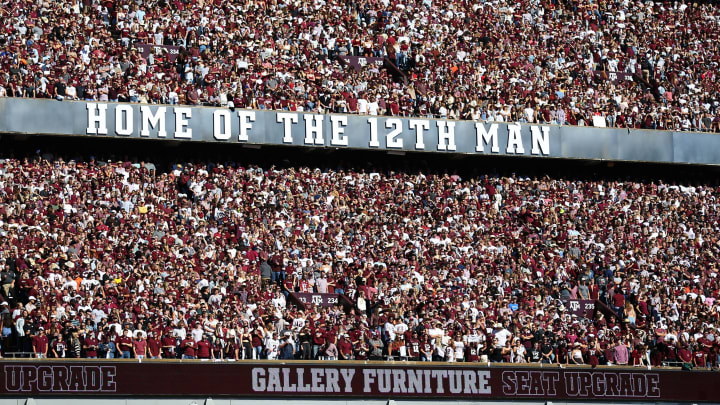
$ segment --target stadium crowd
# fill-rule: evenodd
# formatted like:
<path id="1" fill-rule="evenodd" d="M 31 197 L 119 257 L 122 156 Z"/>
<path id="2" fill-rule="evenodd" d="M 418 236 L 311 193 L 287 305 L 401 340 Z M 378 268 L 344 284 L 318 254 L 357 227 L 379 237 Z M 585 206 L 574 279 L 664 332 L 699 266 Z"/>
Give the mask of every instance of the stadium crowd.
<path id="1" fill-rule="evenodd" d="M 245 166 L 234 164 L 182 164 L 164 172 L 147 163 L 46 160 L 0 160 L 0 314 L 3 354 L 30 353 L 35 357 L 254 359 L 408 359 L 428 361 L 588 364 L 717 366 L 720 347 L 718 297 L 719 214 L 717 186 L 684 186 L 654 182 L 582 180 L 483 175 L 464 179 L 455 174 Z M 291 292 L 339 294 L 351 301 L 350 306 L 293 305 Z M 589 319 L 569 313 L 567 299 L 598 300 L 609 307 Z"/>
<path id="2" fill-rule="evenodd" d="M 713 2 L 617 0 L 605 1 L 576 0 L 466 1 L 317 0 L 309 2 L 283 0 L 177 1 L 84 0 L 32 1 L 7 0 L 0 3 L 0 96 L 224 106 L 244 108 L 416 116 L 481 120 L 720 132 L 720 8 Z M 367 58 L 383 58 L 390 62 L 378 67 Z"/>

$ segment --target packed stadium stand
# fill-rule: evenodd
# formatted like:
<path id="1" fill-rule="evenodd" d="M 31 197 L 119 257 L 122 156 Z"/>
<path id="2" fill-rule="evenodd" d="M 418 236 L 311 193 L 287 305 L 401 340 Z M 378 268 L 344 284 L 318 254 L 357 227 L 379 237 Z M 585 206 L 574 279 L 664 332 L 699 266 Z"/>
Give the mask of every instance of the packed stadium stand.
<path id="1" fill-rule="evenodd" d="M 459 171 L 447 171 L 447 156 L 435 157 L 440 164 L 419 168 L 410 156 L 388 163 L 380 156 L 363 163 L 342 160 L 348 155 L 305 155 L 274 150 L 237 153 L 235 161 L 200 153 L 201 147 L 144 149 L 159 162 L 116 155 L 108 159 L 115 147 L 107 145 L 103 158 L 71 158 L 76 146 L 65 146 L 67 154 L 7 152 L 24 144 L 3 136 L 0 166 L 0 252 L 2 351 L 4 356 L 85 358 L 322 359 L 426 360 L 432 362 L 465 362 L 714 367 L 718 365 L 718 186 L 710 178 L 681 183 L 624 176 L 605 166 L 583 172 L 579 163 L 570 175 L 566 164 L 539 164 L 516 174 L 506 167 L 521 166 L 512 160 L 500 173 L 472 162 L 453 161 Z M 298 305 L 290 296 L 304 292 L 342 294 L 351 306 Z M 596 302 L 607 309 L 588 318 L 570 311 L 568 300 Z"/>
<path id="2" fill-rule="evenodd" d="M 713 1 L 574 1 L 566 0 L 480 1 L 338 1 L 206 1 L 23 1 L 11 0 L 0 3 L 0 96 L 223 106 L 245 108 L 447 118 L 713 132 L 720 131 L 718 64 L 720 60 L 720 10 Z"/>

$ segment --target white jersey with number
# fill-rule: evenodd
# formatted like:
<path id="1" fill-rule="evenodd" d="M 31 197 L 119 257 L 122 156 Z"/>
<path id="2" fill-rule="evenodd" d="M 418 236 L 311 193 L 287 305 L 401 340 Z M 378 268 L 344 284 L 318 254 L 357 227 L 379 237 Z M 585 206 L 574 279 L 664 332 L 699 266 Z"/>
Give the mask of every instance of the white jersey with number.
<path id="1" fill-rule="evenodd" d="M 459 360 L 464 358 L 465 344 L 461 341 L 455 341 L 454 344 L 455 358 Z"/>
<path id="2" fill-rule="evenodd" d="M 272 360 L 277 359 L 278 355 L 279 341 L 275 339 L 269 338 L 271 339 L 267 339 L 265 344 L 267 355 L 267 359 L 268 359 Z"/>

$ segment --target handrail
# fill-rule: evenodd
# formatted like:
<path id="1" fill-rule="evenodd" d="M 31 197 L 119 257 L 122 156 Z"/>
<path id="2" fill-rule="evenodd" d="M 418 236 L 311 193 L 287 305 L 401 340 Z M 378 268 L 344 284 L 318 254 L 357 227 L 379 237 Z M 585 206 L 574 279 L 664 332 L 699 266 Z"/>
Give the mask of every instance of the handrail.
<path id="1" fill-rule="evenodd" d="M 21 359 L 23 358 L 28 359 L 33 359 L 37 358 L 37 353 L 33 352 L 21 351 L 17 351 L 15 352 L 5 352 L 4 355 L 7 358 L 17 358 Z M 20 356 L 25 356 L 23 357 L 18 357 Z"/>

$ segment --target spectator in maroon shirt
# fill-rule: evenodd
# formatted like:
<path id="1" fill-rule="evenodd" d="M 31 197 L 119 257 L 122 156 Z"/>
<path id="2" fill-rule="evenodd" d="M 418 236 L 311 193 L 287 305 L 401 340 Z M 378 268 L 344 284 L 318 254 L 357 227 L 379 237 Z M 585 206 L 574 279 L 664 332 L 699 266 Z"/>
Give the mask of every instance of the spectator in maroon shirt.
<path id="1" fill-rule="evenodd" d="M 141 360 L 145 358 L 147 354 L 147 342 L 143 333 L 138 333 L 136 337 L 133 341 L 133 351 L 134 357 Z"/>
<path id="2" fill-rule="evenodd" d="M 678 353 L 677 342 L 675 338 L 666 339 L 661 351 L 664 355 L 664 359 L 670 363 L 678 361 Z"/>
<path id="3" fill-rule="evenodd" d="M 696 350 L 693 354 L 693 360 L 692 362 L 695 367 L 705 367 L 708 365 L 707 360 L 707 356 L 705 352 L 701 350 Z"/>
<path id="4" fill-rule="evenodd" d="M 622 318 L 622 312 L 624 308 L 625 302 L 625 296 L 619 288 L 616 288 L 615 292 L 612 297 L 612 300 L 613 308 L 618 315 L 618 316 Z"/>
<path id="5" fill-rule="evenodd" d="M 683 344 L 678 348 L 677 353 L 678 360 L 686 364 L 692 364 L 693 362 L 693 357 L 692 352 L 691 352 L 686 344 Z"/>
<path id="6" fill-rule="evenodd" d="M 264 357 L 262 353 L 264 349 L 263 344 L 263 329 L 259 327 L 254 329 L 251 337 L 252 345 L 254 352 L 254 359 L 260 359 Z"/>
<path id="7" fill-rule="evenodd" d="M 632 362 L 632 366 L 638 366 L 647 365 L 647 358 L 646 360 L 647 349 L 642 345 L 636 345 L 634 349 L 631 354 Z"/>
<path id="8" fill-rule="evenodd" d="M 87 333 L 87 335 L 83 343 L 83 347 L 85 352 L 85 358 L 97 358 L 98 354 L 97 349 L 98 351 L 98 344 L 99 344 L 94 332 Z"/>
<path id="9" fill-rule="evenodd" d="M 197 342 L 197 351 L 196 351 L 198 359 L 209 359 L 213 358 L 212 347 L 211 343 L 209 342 L 206 334 L 203 334 L 202 339 Z"/>
<path id="10" fill-rule="evenodd" d="M 147 345 L 147 352 L 150 359 L 157 359 L 161 358 L 161 344 L 160 340 L 156 337 L 153 331 L 148 332 Z"/>
<path id="11" fill-rule="evenodd" d="M 353 347 L 349 339 L 349 334 L 343 334 L 338 341 L 337 345 L 339 354 L 339 360 L 354 360 L 353 351 Z"/>
<path id="12" fill-rule="evenodd" d="M 196 359 L 196 346 L 194 341 L 191 336 L 188 335 L 180 344 L 180 349 L 182 352 L 182 359 Z"/>
<path id="13" fill-rule="evenodd" d="M 419 361 L 420 357 L 420 342 L 419 337 L 417 331 L 413 331 L 410 338 L 407 341 L 408 351 L 408 355 L 411 361 Z"/>
<path id="14" fill-rule="evenodd" d="M 161 340 L 162 348 L 162 357 L 166 359 L 170 359 L 177 358 L 176 348 L 177 344 L 176 338 L 175 338 L 169 333 L 165 333 Z"/>
<path id="15" fill-rule="evenodd" d="M 133 345 L 132 332 L 129 330 L 125 330 L 122 334 L 118 339 L 118 346 L 121 353 L 121 358 L 132 358 Z"/>
<path id="16" fill-rule="evenodd" d="M 313 359 L 316 359 L 320 350 L 325 343 L 326 340 L 323 331 L 320 329 L 316 329 L 313 335 Z"/>
<path id="17" fill-rule="evenodd" d="M 33 337 L 32 342 L 33 351 L 35 354 L 36 358 L 47 358 L 48 348 L 48 338 L 45 333 L 44 328 L 40 327 L 37 335 Z"/>

